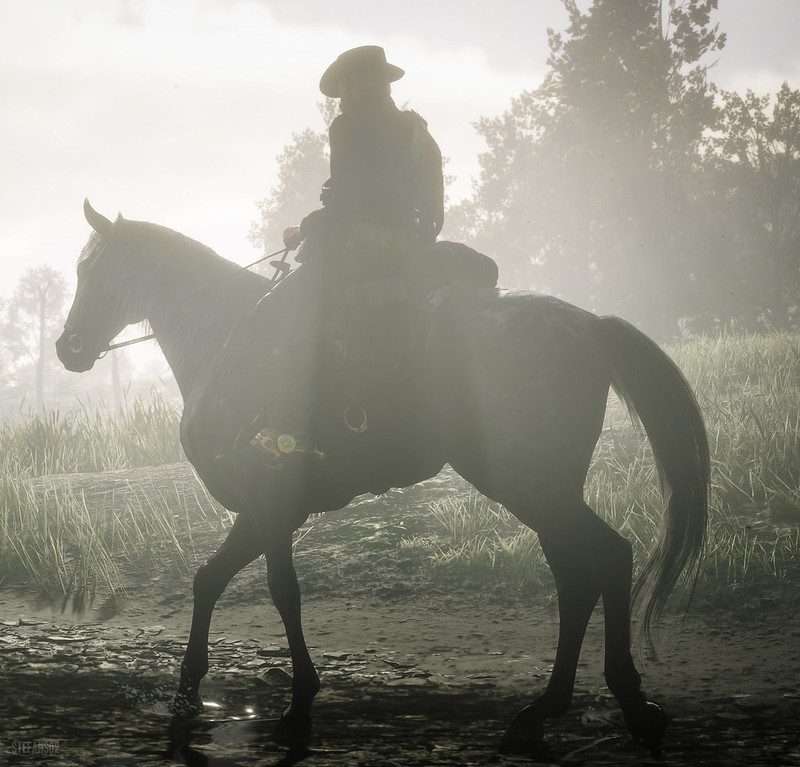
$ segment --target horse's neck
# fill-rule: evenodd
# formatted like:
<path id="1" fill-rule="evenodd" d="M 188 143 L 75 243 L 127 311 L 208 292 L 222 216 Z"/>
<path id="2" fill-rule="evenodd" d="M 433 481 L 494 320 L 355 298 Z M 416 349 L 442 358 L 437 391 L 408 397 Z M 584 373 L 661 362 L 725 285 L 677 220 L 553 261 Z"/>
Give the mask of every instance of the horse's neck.
<path id="1" fill-rule="evenodd" d="M 262 278 L 222 260 L 217 261 L 209 259 L 204 263 L 192 263 L 183 271 L 162 279 L 155 288 L 158 298 L 150 302 L 147 318 L 179 386 L 185 398 L 199 375 L 208 370 L 225 345 L 232 331 L 245 314 L 249 312 L 266 290 L 266 281 Z"/>

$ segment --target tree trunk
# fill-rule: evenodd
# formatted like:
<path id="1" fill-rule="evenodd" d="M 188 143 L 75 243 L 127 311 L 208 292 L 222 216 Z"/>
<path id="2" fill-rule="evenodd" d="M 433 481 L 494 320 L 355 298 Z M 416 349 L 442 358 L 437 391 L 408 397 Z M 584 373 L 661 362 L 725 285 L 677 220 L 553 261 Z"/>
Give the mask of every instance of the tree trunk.
<path id="1" fill-rule="evenodd" d="M 46 302 L 42 299 L 39 309 L 39 335 L 36 365 L 35 386 L 35 408 L 37 413 L 42 413 L 44 408 L 44 360 L 46 337 L 45 339 Z"/>

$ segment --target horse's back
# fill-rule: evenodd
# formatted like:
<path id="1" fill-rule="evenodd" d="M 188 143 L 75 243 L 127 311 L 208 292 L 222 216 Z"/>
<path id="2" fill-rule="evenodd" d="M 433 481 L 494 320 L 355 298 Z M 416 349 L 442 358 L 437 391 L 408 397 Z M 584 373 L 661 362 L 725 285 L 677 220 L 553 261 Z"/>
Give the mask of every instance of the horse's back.
<path id="1" fill-rule="evenodd" d="M 446 354 L 452 374 L 448 390 L 442 400 L 449 413 L 451 428 L 448 461 L 490 496 L 492 488 L 517 486 L 522 475 L 531 482 L 544 484 L 579 475 L 588 461 L 602 427 L 611 374 L 596 332 L 597 316 L 553 297 L 532 293 L 497 290 L 479 292 L 446 308 L 448 331 L 439 338 L 450 349 Z"/>
<path id="2" fill-rule="evenodd" d="M 445 333 L 438 335 L 444 344 L 451 345 L 457 358 L 463 386 L 474 391 L 473 396 L 499 397 L 511 405 L 526 395 L 545 406 L 556 395 L 555 405 L 564 395 L 578 394 L 586 383 L 602 382 L 607 387 L 611 377 L 597 329 L 599 318 L 591 313 L 554 297 L 530 292 L 499 290 L 476 290 L 469 298 L 462 297 L 443 307 Z"/>

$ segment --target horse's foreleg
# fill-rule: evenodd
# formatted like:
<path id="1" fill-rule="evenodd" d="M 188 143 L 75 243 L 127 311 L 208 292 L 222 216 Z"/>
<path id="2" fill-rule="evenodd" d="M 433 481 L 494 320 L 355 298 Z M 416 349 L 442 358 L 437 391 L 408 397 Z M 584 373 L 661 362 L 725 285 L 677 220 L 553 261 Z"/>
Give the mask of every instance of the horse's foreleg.
<path id="1" fill-rule="evenodd" d="M 196 573 L 193 584 L 194 605 L 190 635 L 182 664 L 179 688 L 173 704 L 174 713 L 183 716 L 191 716 L 202 712 L 202 703 L 199 696 L 199 684 L 208 671 L 208 637 L 211 618 L 216 602 L 233 576 L 263 552 L 248 518 L 239 515 L 223 544 Z"/>
<path id="2" fill-rule="evenodd" d="M 305 742 L 310 735 L 311 721 L 311 705 L 320 687 L 319 677 L 309 655 L 302 630 L 300 590 L 292 560 L 292 547 L 291 534 L 271 542 L 267 549 L 268 577 L 270 592 L 274 603 L 284 623 L 293 667 L 292 700 L 282 716 L 278 735 L 289 742 Z"/>

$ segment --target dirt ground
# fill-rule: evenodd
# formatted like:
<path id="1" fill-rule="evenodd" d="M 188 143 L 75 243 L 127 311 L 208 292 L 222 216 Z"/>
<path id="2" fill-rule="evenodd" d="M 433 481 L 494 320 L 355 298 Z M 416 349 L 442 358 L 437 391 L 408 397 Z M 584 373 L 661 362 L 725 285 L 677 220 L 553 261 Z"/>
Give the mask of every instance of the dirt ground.
<path id="1" fill-rule="evenodd" d="M 401 537 L 426 532 L 425 487 L 360 501 L 355 507 L 319 518 L 297 546 L 296 565 L 303 589 L 306 635 L 324 684 L 315 706 L 315 729 L 309 749 L 290 751 L 272 741 L 274 721 L 288 700 L 290 670 L 282 627 L 267 594 L 265 565 L 258 561 L 237 577 L 219 603 L 212 628 L 211 669 L 201 689 L 207 708 L 202 717 L 189 722 L 174 721 L 168 713 L 191 616 L 191 577 L 152 573 L 133 582 L 123 604 L 98 602 L 81 616 L 45 603 L 28 585 L 3 583 L 0 592 L 0 765 L 309 765 L 617 765 L 658 763 L 628 738 L 622 717 L 602 678 L 602 613 L 597 610 L 587 634 L 571 713 L 548 725 L 542 752 L 525 757 L 502 756 L 497 748 L 506 724 L 545 685 L 554 657 L 558 618 L 551 584 L 521 595 L 487 574 L 433 568 L 425 552 L 397 546 Z M 640 661 L 646 690 L 673 717 L 660 765 L 800 765 L 800 593 L 787 585 L 700 588 L 689 613 L 668 614 L 657 637 L 658 660 Z M 448 491 L 448 477 L 439 480 L 438 491 Z M 211 551 L 217 541 L 203 541 Z"/>

